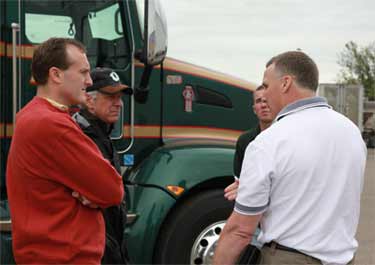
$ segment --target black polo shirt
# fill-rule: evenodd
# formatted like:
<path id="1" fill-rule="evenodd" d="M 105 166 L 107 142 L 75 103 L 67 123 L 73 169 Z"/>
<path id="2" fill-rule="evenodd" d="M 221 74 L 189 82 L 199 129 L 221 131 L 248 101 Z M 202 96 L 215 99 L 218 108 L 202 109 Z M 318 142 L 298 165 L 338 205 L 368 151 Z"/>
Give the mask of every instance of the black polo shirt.
<path id="1" fill-rule="evenodd" d="M 239 177 L 241 172 L 242 164 L 244 157 L 245 151 L 249 143 L 255 139 L 257 135 L 261 132 L 260 127 L 258 124 L 257 126 L 247 131 L 240 135 L 237 141 L 236 145 L 236 149 L 234 158 L 233 167 L 234 176 Z"/>

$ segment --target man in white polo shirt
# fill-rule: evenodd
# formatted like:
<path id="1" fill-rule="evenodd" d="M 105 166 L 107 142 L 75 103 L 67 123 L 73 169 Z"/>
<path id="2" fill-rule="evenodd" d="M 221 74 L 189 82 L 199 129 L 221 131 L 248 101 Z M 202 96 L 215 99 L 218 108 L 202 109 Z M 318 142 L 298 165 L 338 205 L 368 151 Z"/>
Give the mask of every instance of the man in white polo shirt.
<path id="1" fill-rule="evenodd" d="M 251 238 L 259 221 L 261 225 L 261 232 L 257 240 L 264 244 L 262 250 L 263 264 L 343 264 L 352 263 L 358 244 L 355 238 L 359 217 L 360 199 L 363 183 L 366 158 L 366 148 L 358 128 L 348 119 L 331 108 L 324 98 L 316 97 L 315 93 L 318 85 L 318 69 L 313 60 L 302 52 L 294 51 L 281 54 L 271 59 L 266 68 L 263 79 L 264 95 L 273 113 L 278 113 L 274 124 L 258 136 L 246 149 L 234 211 L 228 221 L 221 235 L 214 259 L 214 264 L 234 264 L 239 255 Z"/>

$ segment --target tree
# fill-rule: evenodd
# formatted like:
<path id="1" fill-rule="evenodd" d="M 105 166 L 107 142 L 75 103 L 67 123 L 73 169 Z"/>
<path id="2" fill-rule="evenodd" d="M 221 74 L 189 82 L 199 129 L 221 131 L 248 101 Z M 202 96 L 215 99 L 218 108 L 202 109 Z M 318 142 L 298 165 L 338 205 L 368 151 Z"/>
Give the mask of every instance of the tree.
<path id="1" fill-rule="evenodd" d="M 345 44 L 345 49 L 339 55 L 338 63 L 342 68 L 340 72 L 339 79 L 339 83 L 354 84 L 362 84 L 364 88 L 365 92 L 365 96 L 370 100 L 375 100 L 375 41 L 367 46 L 363 47 L 358 46 L 355 42 L 351 41 Z"/>

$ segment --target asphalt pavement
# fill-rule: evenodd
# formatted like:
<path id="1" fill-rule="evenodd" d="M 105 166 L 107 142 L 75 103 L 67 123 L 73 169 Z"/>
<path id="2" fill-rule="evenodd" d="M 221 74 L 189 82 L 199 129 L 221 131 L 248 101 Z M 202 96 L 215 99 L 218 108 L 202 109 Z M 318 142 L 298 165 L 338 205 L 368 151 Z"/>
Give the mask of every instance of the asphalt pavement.
<path id="1" fill-rule="evenodd" d="M 368 149 L 368 154 L 367 159 L 365 179 L 361 202 L 361 209 L 360 220 L 358 229 L 357 234 L 357 238 L 359 242 L 359 248 L 356 255 L 355 264 L 361 265 L 368 264 L 375 264 L 375 149 Z"/>

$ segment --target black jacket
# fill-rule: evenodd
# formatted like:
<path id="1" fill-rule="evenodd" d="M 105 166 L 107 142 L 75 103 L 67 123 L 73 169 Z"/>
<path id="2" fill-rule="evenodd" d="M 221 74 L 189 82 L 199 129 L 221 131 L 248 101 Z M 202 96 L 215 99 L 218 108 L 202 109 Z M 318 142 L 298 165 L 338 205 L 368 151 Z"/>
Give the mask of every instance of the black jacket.
<path id="1" fill-rule="evenodd" d="M 102 264 L 127 264 L 127 257 L 125 241 L 123 237 L 123 233 L 125 229 L 126 219 L 126 206 L 124 201 L 118 206 L 114 206 L 104 209 L 103 214 L 105 220 L 106 230 L 106 244 L 104 254 L 102 260 Z M 73 117 L 79 125 L 85 134 L 93 140 L 100 150 L 104 158 L 106 158 L 118 172 L 121 175 L 121 171 L 120 160 L 115 148 L 110 138 L 110 134 L 113 126 L 107 124 L 94 116 L 86 110 L 81 110 L 80 112 L 73 115 Z"/>
<path id="2" fill-rule="evenodd" d="M 234 174 L 236 177 L 240 177 L 240 174 L 244 157 L 244 156 L 246 149 L 250 142 L 254 140 L 258 134 L 260 134 L 261 130 L 259 125 L 247 131 L 240 135 L 237 141 L 233 165 Z"/>

